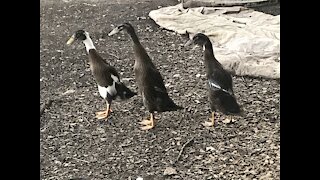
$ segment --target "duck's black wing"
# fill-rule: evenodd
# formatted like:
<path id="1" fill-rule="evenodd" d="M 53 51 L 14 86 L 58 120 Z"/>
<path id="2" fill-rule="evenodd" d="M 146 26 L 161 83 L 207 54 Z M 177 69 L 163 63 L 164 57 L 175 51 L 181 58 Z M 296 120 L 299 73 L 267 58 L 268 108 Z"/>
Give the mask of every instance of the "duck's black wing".
<path id="1" fill-rule="evenodd" d="M 207 75 L 209 88 L 212 90 L 217 91 L 222 91 L 228 94 L 233 95 L 233 83 L 231 75 L 221 67 L 217 67 L 219 66 L 212 68 L 212 72 Z"/>
<path id="2" fill-rule="evenodd" d="M 117 96 L 121 98 L 119 99 L 128 99 L 132 97 L 138 93 L 131 91 L 122 81 L 121 83 L 120 77 L 118 73 L 115 68 L 111 66 L 106 63 L 104 63 L 104 64 L 97 68 L 93 71 L 93 74 L 99 86 L 100 86 L 111 89 L 109 95 L 111 95 L 113 99 L 117 97 Z"/>
<path id="3" fill-rule="evenodd" d="M 146 71 L 146 76 L 143 83 L 143 95 L 146 102 L 145 103 L 150 111 L 159 111 L 157 112 L 172 111 L 182 109 L 182 107 L 176 105 L 173 101 L 169 96 L 167 92 L 167 90 L 164 84 L 163 79 L 160 73 L 155 67 L 153 64 L 148 66 L 149 67 L 145 69 Z"/>
<path id="4" fill-rule="evenodd" d="M 233 84 L 231 75 L 226 71 L 221 68 L 215 68 L 208 76 L 208 84 L 210 96 L 210 100 L 213 105 L 218 109 L 224 113 L 227 114 L 231 113 L 234 114 L 240 113 L 240 107 L 234 95 L 233 88 Z"/>

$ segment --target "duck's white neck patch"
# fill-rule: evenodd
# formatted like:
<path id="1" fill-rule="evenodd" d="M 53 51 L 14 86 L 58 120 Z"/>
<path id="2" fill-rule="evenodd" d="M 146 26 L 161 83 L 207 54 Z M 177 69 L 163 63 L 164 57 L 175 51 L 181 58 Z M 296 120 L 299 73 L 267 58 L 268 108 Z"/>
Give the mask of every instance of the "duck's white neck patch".
<path id="1" fill-rule="evenodd" d="M 96 49 L 91 38 L 90 37 L 88 32 L 85 32 L 86 38 L 83 42 L 85 45 L 87 51 L 89 54 L 89 50 L 92 49 Z"/>

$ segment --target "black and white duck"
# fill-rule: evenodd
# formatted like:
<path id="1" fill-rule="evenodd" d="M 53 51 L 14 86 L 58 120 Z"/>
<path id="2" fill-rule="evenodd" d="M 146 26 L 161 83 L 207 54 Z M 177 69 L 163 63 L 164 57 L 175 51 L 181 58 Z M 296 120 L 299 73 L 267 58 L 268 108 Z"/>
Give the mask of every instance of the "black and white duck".
<path id="1" fill-rule="evenodd" d="M 140 129 L 145 130 L 150 129 L 154 127 L 154 111 L 158 112 L 175 111 L 183 108 L 175 104 L 168 94 L 161 75 L 155 66 L 144 48 L 141 44 L 138 38 L 132 25 L 128 23 L 125 23 L 113 29 L 108 35 L 111 36 L 123 30 L 125 30 L 130 36 L 133 42 L 133 48 L 135 56 L 135 62 L 134 67 L 135 79 L 140 93 L 143 99 L 143 104 L 148 110 L 150 114 L 150 119 L 144 120 L 139 124 L 145 125 Z"/>
<path id="2" fill-rule="evenodd" d="M 203 47 L 204 55 L 204 63 L 206 70 L 206 74 L 208 81 L 207 80 L 208 86 L 208 90 L 210 106 L 212 113 L 212 117 L 210 118 L 210 122 L 205 121 L 204 126 L 214 126 L 214 119 L 215 111 L 219 111 L 226 115 L 230 115 L 241 114 L 241 110 L 239 105 L 234 94 L 232 77 L 223 67 L 217 60 L 214 55 L 212 44 L 209 38 L 205 35 L 201 33 L 197 33 L 184 45 L 187 46 L 194 44 Z"/>
<path id="3" fill-rule="evenodd" d="M 137 94 L 129 89 L 126 85 L 121 82 L 120 77 L 118 73 L 115 68 L 111 66 L 100 56 L 95 47 L 92 40 L 89 35 L 89 33 L 83 30 L 78 30 L 73 34 L 67 42 L 67 46 L 71 44 L 76 40 L 82 41 L 86 48 L 88 54 L 90 67 L 92 74 L 94 77 L 97 84 L 100 96 L 106 100 L 106 110 L 102 111 L 96 113 L 96 119 L 102 119 L 107 118 L 112 111 L 111 106 L 112 101 L 118 98 L 122 100 L 128 99 L 132 97 Z"/>

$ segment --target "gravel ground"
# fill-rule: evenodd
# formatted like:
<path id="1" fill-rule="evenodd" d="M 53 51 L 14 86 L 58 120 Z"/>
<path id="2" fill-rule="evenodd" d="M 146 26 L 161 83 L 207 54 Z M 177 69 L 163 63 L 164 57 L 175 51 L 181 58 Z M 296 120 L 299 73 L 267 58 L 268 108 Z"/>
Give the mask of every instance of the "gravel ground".
<path id="1" fill-rule="evenodd" d="M 204 128 L 201 123 L 209 118 L 210 112 L 205 83 L 206 79 L 200 49 L 183 49 L 182 44 L 186 42 L 186 38 L 158 27 L 148 16 L 149 11 L 157 8 L 177 4 L 174 0 L 151 1 L 137 1 L 121 0 L 109 2 L 97 1 L 57 1 L 41 0 L 40 22 L 41 36 L 40 47 L 40 107 L 47 106 L 40 118 L 40 178 L 44 180 L 55 179 L 74 179 L 81 178 L 89 180 L 98 179 L 136 179 L 139 175 L 146 180 L 169 179 L 226 179 L 230 180 L 241 179 L 280 179 L 280 116 L 279 111 L 280 81 L 256 78 L 234 76 L 234 91 L 245 112 L 243 117 L 234 117 L 234 122 L 224 122 L 225 116 L 220 114 L 216 128 Z M 84 46 L 81 42 L 69 47 L 64 44 L 74 31 L 83 28 L 90 33 L 98 51 L 109 63 L 117 68 L 123 80 L 130 88 L 137 90 L 134 79 L 133 68 L 134 61 L 131 41 L 125 33 L 112 37 L 105 36 L 113 27 L 124 22 L 129 22 L 134 26 L 141 41 L 163 76 L 170 95 L 176 103 L 183 106 L 184 110 L 156 114 L 156 127 L 148 132 L 140 131 L 138 122 L 148 115 L 139 95 L 127 101 L 113 103 L 113 112 L 110 119 L 113 124 L 94 118 L 94 113 L 105 108 L 105 103 L 100 97 L 88 65 Z M 280 5 L 263 9 L 268 13 L 280 14 Z M 176 160 L 181 152 L 180 159 Z"/>

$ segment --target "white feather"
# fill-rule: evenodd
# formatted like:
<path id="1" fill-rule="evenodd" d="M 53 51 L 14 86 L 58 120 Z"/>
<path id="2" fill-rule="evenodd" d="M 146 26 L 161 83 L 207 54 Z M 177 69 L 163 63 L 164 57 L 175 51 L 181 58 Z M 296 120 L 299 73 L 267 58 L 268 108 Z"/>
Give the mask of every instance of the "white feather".
<path id="1" fill-rule="evenodd" d="M 220 87 L 219 85 L 212 82 L 209 82 L 209 86 L 219 89 L 229 94 L 230 94 L 232 93 L 228 91 L 222 88 L 221 89 L 221 85 Z"/>
<path id="2" fill-rule="evenodd" d="M 119 81 L 118 77 L 112 74 L 111 75 L 111 79 L 112 77 L 113 81 L 118 82 L 119 82 Z"/>
<path id="3" fill-rule="evenodd" d="M 115 83 L 118 82 L 119 82 L 119 81 L 118 77 L 115 76 L 111 74 L 111 78 L 113 79 L 113 83 L 112 85 L 107 87 L 103 87 L 98 85 L 98 87 L 99 93 L 102 98 L 106 99 L 107 95 L 107 93 L 113 96 L 117 94 L 117 91 L 115 87 Z"/>
<path id="4" fill-rule="evenodd" d="M 85 32 L 86 38 L 83 42 L 85 45 L 87 51 L 88 53 L 90 49 L 96 49 L 93 43 L 91 38 L 90 37 L 88 32 Z"/>
<path id="5" fill-rule="evenodd" d="M 212 82 L 209 82 L 209 85 L 215 88 L 221 89 L 221 87 L 219 85 Z"/>
<path id="6" fill-rule="evenodd" d="M 98 87 L 99 93 L 102 98 L 106 99 L 107 95 L 107 88 L 103 87 L 98 85 Z"/>
<path id="7" fill-rule="evenodd" d="M 115 76 L 111 74 L 111 78 L 113 79 L 113 84 L 112 85 L 107 87 L 107 92 L 111 95 L 113 96 L 116 95 L 117 91 L 115 87 L 115 83 L 120 81 L 119 80 L 116 76 Z"/>

